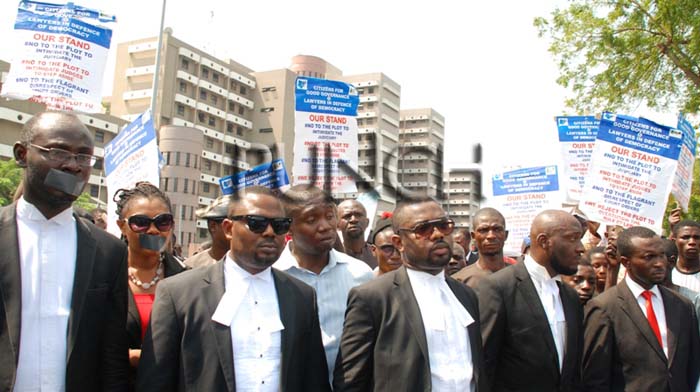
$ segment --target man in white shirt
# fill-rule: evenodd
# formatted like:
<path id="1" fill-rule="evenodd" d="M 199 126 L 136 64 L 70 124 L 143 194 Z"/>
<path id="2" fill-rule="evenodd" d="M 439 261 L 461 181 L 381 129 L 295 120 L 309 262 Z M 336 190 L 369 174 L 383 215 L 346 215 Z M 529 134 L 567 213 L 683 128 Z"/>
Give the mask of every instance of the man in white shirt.
<path id="1" fill-rule="evenodd" d="M 318 188 L 305 184 L 292 186 L 283 196 L 285 210 L 288 216 L 293 219 L 290 234 L 292 239 L 273 268 L 284 271 L 314 288 L 317 296 L 319 319 L 328 366 L 329 376 L 332 374 L 340 340 L 347 301 L 347 295 L 350 289 L 373 278 L 372 270 L 363 261 L 356 259 L 334 249 L 338 221 L 336 208 L 332 197 Z"/>
<path id="2" fill-rule="evenodd" d="M 581 241 L 583 229 L 577 219 L 565 212 L 557 210 L 546 210 L 537 215 L 532 222 L 530 234 L 531 248 L 524 261 L 499 271 L 481 280 L 477 288 L 481 317 L 485 364 L 492 391 L 577 391 L 580 383 L 580 369 L 582 309 L 576 291 L 560 281 L 560 274 L 572 275 L 577 271 L 578 262 L 584 250 Z"/>
<path id="3" fill-rule="evenodd" d="M 673 226 L 672 231 L 672 236 L 678 249 L 678 257 L 675 267 L 672 272 L 672 282 L 677 285 L 686 288 L 688 293 L 700 293 L 700 223 L 690 220 L 683 220 Z M 694 297 L 689 299 L 694 300 Z"/>
<path id="4" fill-rule="evenodd" d="M 24 125 L 20 141 L 14 145 L 14 157 L 19 166 L 24 168 L 23 195 L 17 202 L 0 210 L 0 297 L 0 391 L 125 391 L 127 387 L 128 362 L 126 329 L 127 301 L 126 265 L 127 249 L 121 241 L 76 216 L 71 206 L 82 191 L 89 178 L 96 159 L 93 155 L 94 144 L 90 132 L 75 115 L 62 112 L 44 112 L 36 115 Z"/>
<path id="5" fill-rule="evenodd" d="M 695 312 L 690 300 L 659 284 L 665 280 L 667 263 L 662 240 L 652 230 L 638 226 L 624 230 L 617 239 L 617 249 L 619 262 L 626 267 L 627 275 L 619 284 L 591 300 L 586 309 L 584 347 L 582 363 L 582 377 L 586 390 L 597 391 L 660 391 L 689 392 L 695 390 L 700 370 L 700 340 Z"/>
<path id="6" fill-rule="evenodd" d="M 243 196 L 231 200 L 228 218 L 223 221 L 224 231 L 230 242 L 230 249 L 223 261 L 166 279 L 158 285 L 149 328 L 145 338 L 138 371 L 137 390 L 150 392 L 165 391 L 326 391 L 330 390 L 313 289 L 289 275 L 270 268 L 281 253 L 291 220 L 285 216 L 281 203 L 268 188 L 252 187 L 244 190 Z"/>
<path id="7" fill-rule="evenodd" d="M 393 244 L 401 253 L 404 265 L 350 291 L 346 318 L 334 376 L 334 391 L 341 391 L 483 391 L 480 329 L 477 299 L 473 291 L 445 274 L 444 269 L 452 256 L 454 222 L 448 218 L 440 205 L 429 197 L 400 203 L 393 216 Z"/>

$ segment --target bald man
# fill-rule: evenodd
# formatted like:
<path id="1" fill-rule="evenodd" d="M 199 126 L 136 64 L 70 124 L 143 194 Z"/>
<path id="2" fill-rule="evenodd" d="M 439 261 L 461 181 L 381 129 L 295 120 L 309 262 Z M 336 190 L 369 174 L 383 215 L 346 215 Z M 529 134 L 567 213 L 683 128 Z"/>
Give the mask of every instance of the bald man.
<path id="1" fill-rule="evenodd" d="M 369 222 L 365 208 L 361 203 L 356 200 L 345 200 L 338 205 L 338 228 L 342 234 L 344 250 L 347 255 L 363 261 L 372 268 L 376 268 L 378 264 L 370 246 L 367 242 L 364 234 Z"/>
<path id="2" fill-rule="evenodd" d="M 581 241 L 582 227 L 574 217 L 562 211 L 548 209 L 536 216 L 532 223 L 530 236 L 531 244 L 530 253 L 525 256 L 525 260 L 482 279 L 478 287 L 485 366 L 492 391 L 577 391 L 580 384 L 580 359 L 582 344 L 582 311 L 576 291 L 560 281 L 560 274 L 570 275 L 575 273 L 584 248 Z"/>

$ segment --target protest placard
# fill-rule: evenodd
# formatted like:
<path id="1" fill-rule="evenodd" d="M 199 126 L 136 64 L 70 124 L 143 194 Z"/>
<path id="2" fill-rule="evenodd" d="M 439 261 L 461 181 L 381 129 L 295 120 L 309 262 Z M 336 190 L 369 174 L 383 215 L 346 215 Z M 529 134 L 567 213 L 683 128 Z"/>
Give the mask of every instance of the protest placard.
<path id="1" fill-rule="evenodd" d="M 608 113 L 604 113 L 601 120 L 593 153 L 592 162 L 579 206 L 589 219 L 600 223 L 620 225 L 624 227 L 637 226 L 645 226 L 660 232 L 666 203 L 675 173 L 682 142 L 682 134 L 679 130 L 655 123 L 646 119 Z"/>
<path id="2" fill-rule="evenodd" d="M 492 176 L 492 187 L 493 197 L 489 199 L 489 205 L 502 213 L 506 220 L 506 227 L 509 232 L 504 251 L 519 255 L 523 239 L 529 235 L 532 220 L 538 213 L 548 209 L 561 209 L 562 197 L 560 190 L 558 170 L 557 165 L 549 165 L 517 169 L 497 173 Z"/>
<path id="3" fill-rule="evenodd" d="M 274 190 L 278 189 L 283 192 L 289 186 L 289 179 L 282 159 L 278 159 L 271 162 L 261 164 L 247 171 L 220 178 L 219 181 L 223 195 L 230 195 L 237 192 L 242 189 L 252 186 L 263 186 Z"/>
<path id="4" fill-rule="evenodd" d="M 683 141 L 681 150 L 678 161 L 678 165 L 672 186 L 671 191 L 682 210 L 687 213 L 691 194 L 693 179 L 693 167 L 696 155 L 697 144 L 695 132 L 692 126 L 682 114 L 679 114 L 677 127 L 683 133 Z"/>
<path id="5" fill-rule="evenodd" d="M 351 168 L 353 172 L 357 172 L 358 152 L 357 123 L 356 119 L 359 96 L 354 87 L 344 82 L 304 77 L 297 77 L 296 82 L 296 97 L 294 159 L 292 184 L 309 183 L 333 193 L 350 193 L 358 191 L 351 173 L 340 169 L 339 165 L 343 163 Z"/>
<path id="6" fill-rule="evenodd" d="M 556 120 L 563 164 L 562 171 L 562 176 L 565 180 L 562 185 L 566 192 L 566 202 L 575 204 L 579 201 L 588 171 L 599 122 L 594 116 L 558 116 Z"/>
<path id="7" fill-rule="evenodd" d="M 14 38 L 16 48 L 15 53 L 6 82 L 2 89 L 2 96 L 17 99 L 26 99 L 45 104 L 49 109 L 62 110 L 74 110 L 88 113 L 101 112 L 101 89 L 104 76 L 104 70 L 110 45 L 112 33 L 111 29 L 102 24 L 109 22 L 116 22 L 116 18 L 95 10 L 71 4 L 54 4 L 32 1 L 21 1 L 19 5 Z"/>
<path id="8" fill-rule="evenodd" d="M 116 214 L 116 204 L 113 200 L 114 193 L 121 188 L 132 188 L 137 182 L 147 181 L 154 185 L 159 187 L 159 163 L 160 157 L 153 122 L 150 111 L 147 111 L 119 132 L 115 138 L 105 146 L 105 169 L 108 197 L 108 231 L 118 236 L 120 232 L 115 223 L 118 218 Z"/>

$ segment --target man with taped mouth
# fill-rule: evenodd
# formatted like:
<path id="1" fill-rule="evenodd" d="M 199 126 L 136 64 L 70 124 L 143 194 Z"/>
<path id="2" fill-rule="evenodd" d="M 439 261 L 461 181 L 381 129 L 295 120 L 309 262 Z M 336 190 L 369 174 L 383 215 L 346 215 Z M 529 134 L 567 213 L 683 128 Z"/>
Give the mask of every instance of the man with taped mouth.
<path id="1" fill-rule="evenodd" d="M 313 289 L 283 272 L 270 268 L 282 252 L 291 220 L 285 216 L 281 203 L 268 188 L 251 187 L 230 202 L 228 217 L 222 223 L 224 232 L 230 243 L 230 250 L 222 261 L 166 279 L 158 285 L 149 328 L 144 341 L 138 372 L 137 391 L 151 392 L 192 391 L 330 391 L 327 370 Z"/>
<path id="2" fill-rule="evenodd" d="M 127 251 L 125 245 L 115 237 L 76 217 L 71 206 L 86 185 L 97 158 L 93 154 L 94 144 L 91 134 L 75 115 L 62 112 L 44 112 L 36 115 L 24 125 L 19 141 L 13 147 L 15 162 L 24 169 L 23 196 L 13 204 L 0 209 L 0 241 L 3 251 L 0 255 L 0 320 L 0 391 L 17 391 L 126 391 L 128 367 L 126 328 L 127 302 Z"/>

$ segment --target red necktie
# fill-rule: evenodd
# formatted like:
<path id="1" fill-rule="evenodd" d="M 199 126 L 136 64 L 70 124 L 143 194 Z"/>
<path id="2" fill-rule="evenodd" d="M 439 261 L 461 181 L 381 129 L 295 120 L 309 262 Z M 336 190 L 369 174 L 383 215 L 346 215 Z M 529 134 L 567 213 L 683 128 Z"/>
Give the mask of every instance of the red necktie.
<path id="1" fill-rule="evenodd" d="M 653 308 L 651 299 L 652 295 L 651 291 L 646 290 L 642 292 L 641 296 L 642 295 L 646 301 L 646 312 L 647 318 L 651 328 L 656 336 L 659 343 L 663 350 L 663 342 L 661 336 L 660 330 L 655 313 Z"/>

